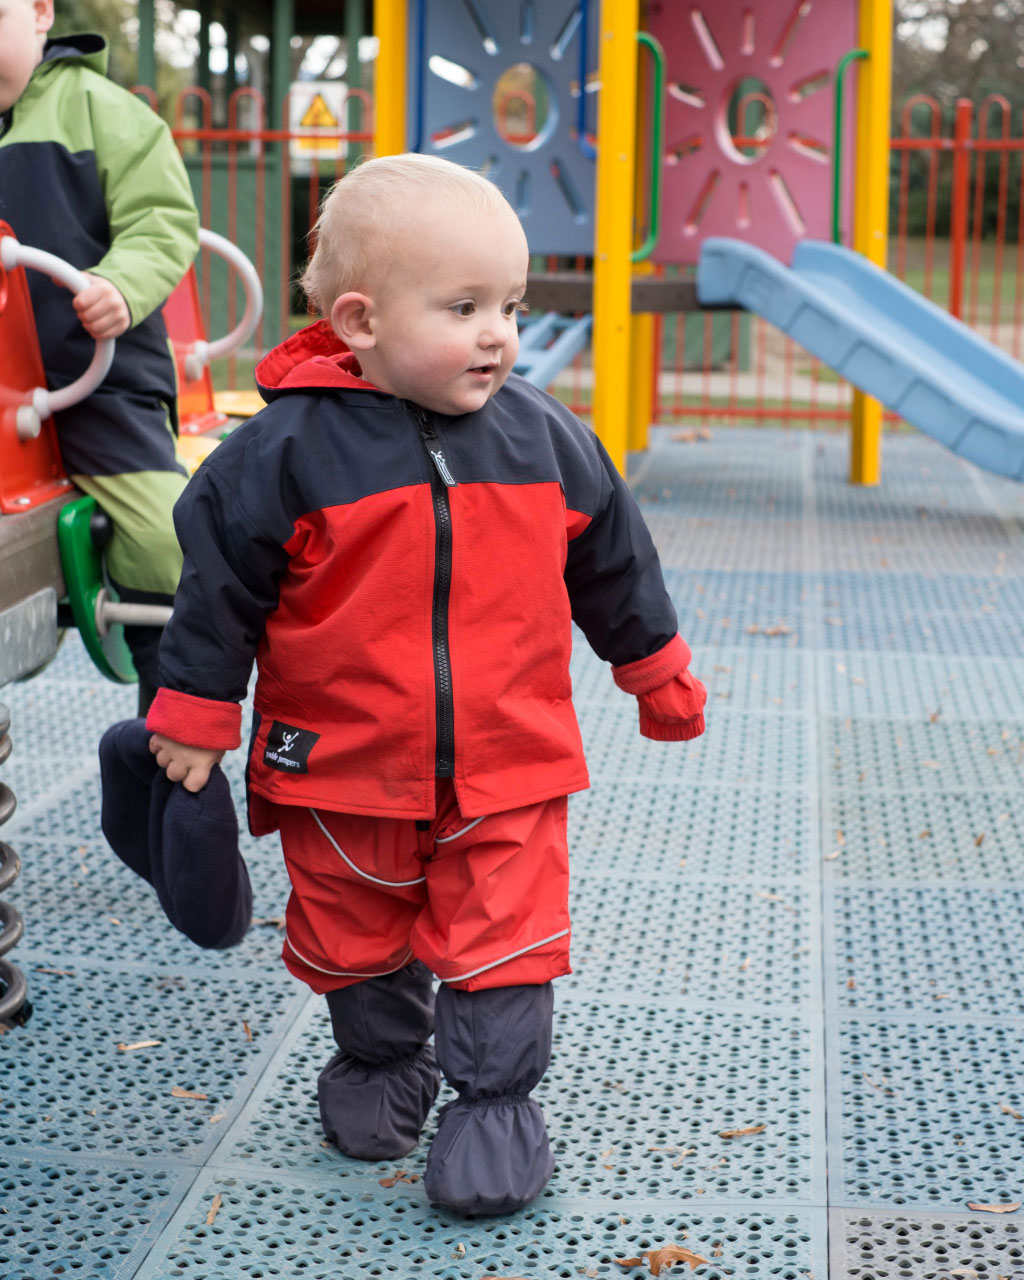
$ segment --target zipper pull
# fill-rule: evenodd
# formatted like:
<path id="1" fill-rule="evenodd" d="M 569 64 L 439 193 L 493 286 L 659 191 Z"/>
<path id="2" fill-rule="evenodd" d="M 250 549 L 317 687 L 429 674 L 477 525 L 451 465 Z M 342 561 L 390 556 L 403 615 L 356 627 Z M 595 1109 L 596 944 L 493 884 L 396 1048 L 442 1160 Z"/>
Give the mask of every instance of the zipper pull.
<path id="1" fill-rule="evenodd" d="M 444 454 L 443 447 L 428 415 L 420 406 L 413 406 L 414 414 L 418 422 L 422 439 L 436 471 L 443 484 L 447 487 L 457 487 L 457 482 L 451 472 Z"/>

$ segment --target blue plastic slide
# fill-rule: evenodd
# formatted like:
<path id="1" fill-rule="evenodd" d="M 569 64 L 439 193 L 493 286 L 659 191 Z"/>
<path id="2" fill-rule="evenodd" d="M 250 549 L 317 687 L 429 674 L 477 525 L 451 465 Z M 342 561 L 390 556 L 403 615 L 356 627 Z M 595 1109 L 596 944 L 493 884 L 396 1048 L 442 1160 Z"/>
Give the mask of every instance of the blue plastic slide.
<path id="1" fill-rule="evenodd" d="M 532 383 L 544 389 L 552 382 L 557 374 L 588 344 L 593 319 L 589 314 L 578 318 L 565 317 L 555 312 L 547 312 L 536 317 L 528 316 L 520 328 L 520 347 L 514 370 Z"/>
<path id="2" fill-rule="evenodd" d="M 941 309 L 857 253 L 831 243 L 806 241 L 798 245 L 790 268 L 758 248 L 727 238 L 711 238 L 704 243 L 697 273 L 697 294 L 702 305 L 738 305 L 767 319 L 864 392 L 876 398 L 907 421 L 977 465 L 1004 476 L 1024 480 L 1024 367 Z"/>

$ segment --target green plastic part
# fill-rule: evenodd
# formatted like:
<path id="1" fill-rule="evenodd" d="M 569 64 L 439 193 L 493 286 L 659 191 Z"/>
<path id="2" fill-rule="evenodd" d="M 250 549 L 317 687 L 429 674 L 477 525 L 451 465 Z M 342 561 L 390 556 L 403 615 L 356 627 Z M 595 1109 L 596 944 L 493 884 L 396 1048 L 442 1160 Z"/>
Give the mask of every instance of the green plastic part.
<path id="1" fill-rule="evenodd" d="M 67 593 L 72 615 L 91 659 L 104 676 L 119 683 L 135 683 L 138 679 L 121 623 L 112 625 L 104 636 L 99 635 L 96 620 L 96 601 L 104 582 L 101 552 L 93 543 L 90 525 L 98 506 L 93 498 L 84 496 L 66 504 L 58 514 L 57 529 L 58 543 Z M 112 599 L 117 595 L 107 587 Z"/>

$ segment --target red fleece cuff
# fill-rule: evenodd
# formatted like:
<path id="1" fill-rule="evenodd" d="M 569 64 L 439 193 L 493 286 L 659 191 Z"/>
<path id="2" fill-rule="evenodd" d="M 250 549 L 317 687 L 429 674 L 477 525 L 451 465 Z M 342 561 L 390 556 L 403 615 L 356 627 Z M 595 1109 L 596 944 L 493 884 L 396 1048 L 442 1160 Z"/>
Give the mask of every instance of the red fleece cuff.
<path id="1" fill-rule="evenodd" d="M 649 691 L 662 685 L 689 666 L 692 652 L 678 633 L 672 640 L 657 652 L 637 661 L 612 668 L 612 674 L 616 685 L 628 693 L 637 694 Z"/>
<path id="2" fill-rule="evenodd" d="M 639 727 L 641 735 L 652 740 L 665 742 L 678 741 L 689 741 L 702 735 L 705 730 L 705 721 L 702 713 L 685 722 L 668 723 L 646 716 L 641 710 L 639 718 Z"/>
<path id="3" fill-rule="evenodd" d="M 241 708 L 239 704 L 203 698 L 162 687 L 158 691 L 146 719 L 146 728 L 179 743 L 209 750 L 234 749 L 241 744 Z"/>

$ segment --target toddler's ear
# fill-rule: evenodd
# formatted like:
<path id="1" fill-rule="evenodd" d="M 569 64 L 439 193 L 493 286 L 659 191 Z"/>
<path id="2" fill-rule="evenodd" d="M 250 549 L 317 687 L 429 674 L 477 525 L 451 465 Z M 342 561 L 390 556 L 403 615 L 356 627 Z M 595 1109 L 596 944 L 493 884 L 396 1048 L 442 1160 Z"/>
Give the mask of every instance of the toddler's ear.
<path id="1" fill-rule="evenodd" d="M 331 309 L 330 320 L 332 328 L 339 338 L 353 351 L 368 350 L 374 346 L 376 341 L 371 321 L 372 301 L 367 295 L 355 292 L 349 292 L 337 297 Z"/>

